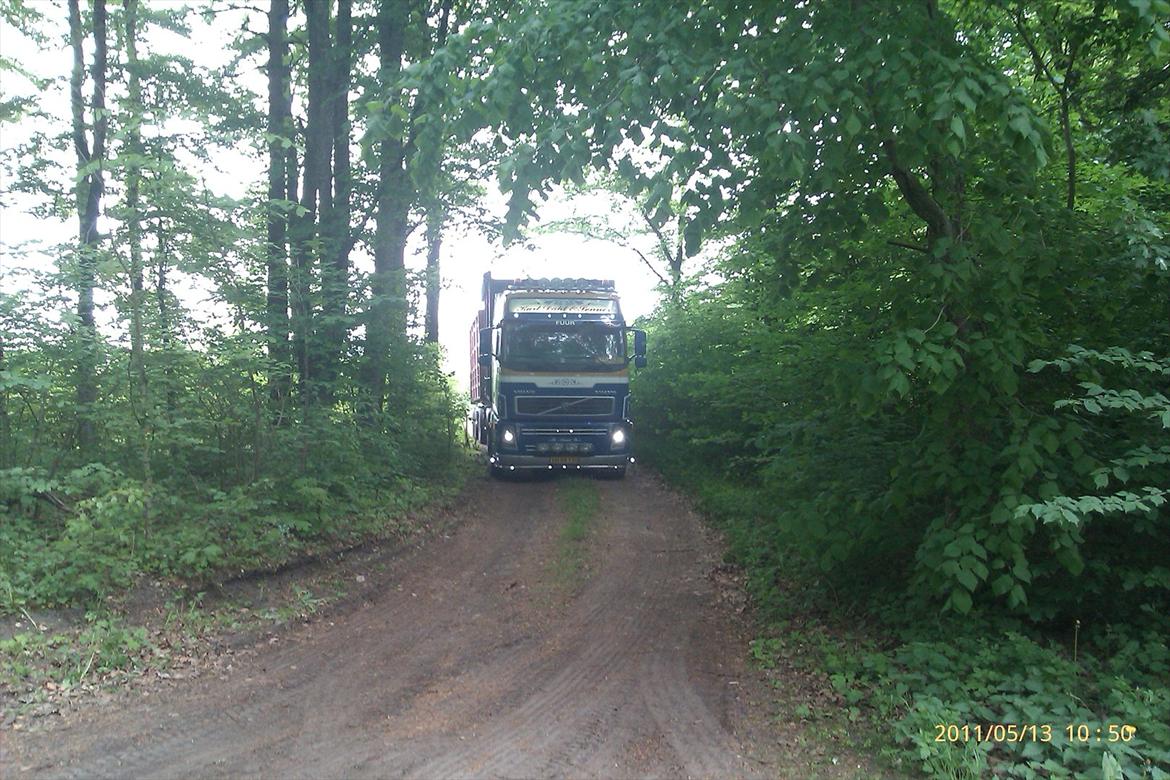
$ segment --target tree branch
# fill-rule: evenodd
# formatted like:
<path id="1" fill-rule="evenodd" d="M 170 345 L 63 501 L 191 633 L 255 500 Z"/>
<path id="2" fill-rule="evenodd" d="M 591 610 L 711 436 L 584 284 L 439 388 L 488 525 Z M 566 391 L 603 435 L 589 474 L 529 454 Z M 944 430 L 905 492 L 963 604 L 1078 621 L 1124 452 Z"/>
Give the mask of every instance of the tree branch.
<path id="1" fill-rule="evenodd" d="M 654 266 L 648 258 L 639 250 L 636 247 L 628 246 L 642 261 L 660 281 L 663 284 L 669 287 L 670 283 Z"/>
<path id="2" fill-rule="evenodd" d="M 898 157 L 895 140 L 891 137 L 882 141 L 882 148 L 890 165 L 892 175 L 904 198 L 915 214 L 925 221 L 928 227 L 928 236 L 937 236 L 954 237 L 954 227 L 944 210 L 914 174 L 902 165 Z"/>
<path id="3" fill-rule="evenodd" d="M 929 253 L 929 249 L 921 246 L 905 242 L 894 240 L 888 240 L 886 243 L 893 246 L 904 248 L 923 253 Z"/>
<path id="4" fill-rule="evenodd" d="M 641 215 L 648 226 L 657 238 L 664 259 L 669 266 L 671 262 L 672 253 L 669 241 L 652 219 L 650 213 L 644 209 L 638 209 Z"/>
<path id="5" fill-rule="evenodd" d="M 1043 76 L 1057 91 L 1061 91 L 1061 86 L 1055 79 L 1044 61 L 1035 44 L 1029 35 L 1024 24 L 1021 10 L 1017 8 L 1012 17 L 1014 24 L 1020 34 L 1021 39 L 1033 60 L 1038 76 Z"/>

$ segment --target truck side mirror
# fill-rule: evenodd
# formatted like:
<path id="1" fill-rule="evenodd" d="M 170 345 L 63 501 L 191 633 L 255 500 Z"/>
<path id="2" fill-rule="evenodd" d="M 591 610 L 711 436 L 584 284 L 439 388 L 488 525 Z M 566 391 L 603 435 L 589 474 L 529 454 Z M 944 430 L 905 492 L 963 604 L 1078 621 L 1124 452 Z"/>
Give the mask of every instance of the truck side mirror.
<path id="1" fill-rule="evenodd" d="M 647 347 L 647 336 L 645 331 L 641 330 L 634 330 L 634 354 L 635 358 L 645 358 Z M 640 366 L 644 364 L 644 359 L 642 363 L 635 363 Z"/>
<path id="2" fill-rule="evenodd" d="M 481 328 L 479 334 L 478 361 L 480 365 L 487 366 L 491 364 L 492 354 L 492 328 Z"/>

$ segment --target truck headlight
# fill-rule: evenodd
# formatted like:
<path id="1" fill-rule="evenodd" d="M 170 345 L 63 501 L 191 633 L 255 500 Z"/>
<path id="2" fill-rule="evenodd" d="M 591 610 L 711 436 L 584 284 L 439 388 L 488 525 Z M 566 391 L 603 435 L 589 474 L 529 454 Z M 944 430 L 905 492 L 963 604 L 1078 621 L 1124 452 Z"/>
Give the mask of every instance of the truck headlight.
<path id="1" fill-rule="evenodd" d="M 512 444 L 515 442 L 516 438 L 515 432 L 510 428 L 504 428 L 502 435 L 502 441 L 506 444 Z"/>
<path id="2" fill-rule="evenodd" d="M 623 429 L 617 429 L 612 433 L 611 440 L 613 445 L 618 446 L 624 445 L 626 441 L 626 435 Z"/>

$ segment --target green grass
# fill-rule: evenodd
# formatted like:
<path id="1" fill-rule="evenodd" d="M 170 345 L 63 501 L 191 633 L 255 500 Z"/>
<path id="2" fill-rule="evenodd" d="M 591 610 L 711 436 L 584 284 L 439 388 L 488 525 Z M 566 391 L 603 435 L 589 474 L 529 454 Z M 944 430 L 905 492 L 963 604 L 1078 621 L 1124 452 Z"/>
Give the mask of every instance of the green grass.
<path id="1" fill-rule="evenodd" d="M 553 565 L 554 574 L 558 584 L 570 589 L 579 586 L 587 576 L 587 543 L 599 512 L 600 501 L 596 485 L 592 480 L 573 479 L 560 482 L 557 489 L 558 504 L 566 519 L 558 537 L 556 555 Z"/>

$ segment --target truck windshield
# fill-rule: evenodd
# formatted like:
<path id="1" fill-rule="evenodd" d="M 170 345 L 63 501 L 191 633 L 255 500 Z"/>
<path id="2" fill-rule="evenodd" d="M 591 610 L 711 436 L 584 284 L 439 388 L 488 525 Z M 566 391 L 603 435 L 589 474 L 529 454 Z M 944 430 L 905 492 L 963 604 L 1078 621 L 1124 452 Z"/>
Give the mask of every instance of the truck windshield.
<path id="1" fill-rule="evenodd" d="M 622 327 L 604 323 L 584 321 L 567 325 L 550 322 L 509 322 L 504 325 L 502 364 L 512 368 L 540 370 L 549 368 L 586 370 L 608 369 L 625 365 L 625 340 Z"/>

